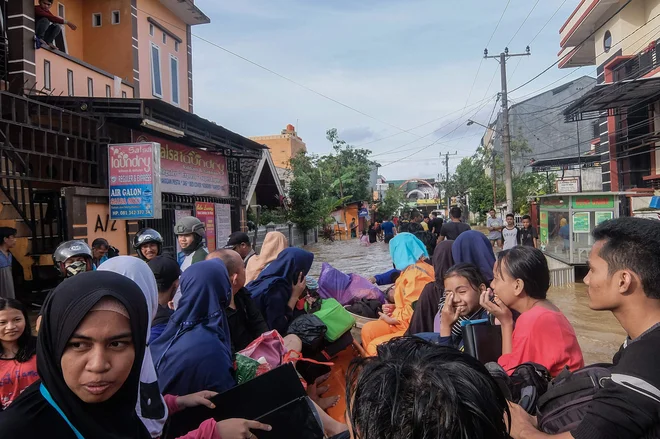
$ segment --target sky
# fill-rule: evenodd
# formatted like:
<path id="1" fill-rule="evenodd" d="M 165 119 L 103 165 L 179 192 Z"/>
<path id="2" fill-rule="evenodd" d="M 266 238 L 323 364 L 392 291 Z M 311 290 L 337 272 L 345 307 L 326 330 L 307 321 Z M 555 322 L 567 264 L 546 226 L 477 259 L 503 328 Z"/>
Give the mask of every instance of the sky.
<path id="1" fill-rule="evenodd" d="M 474 153 L 484 132 L 478 125 L 466 126 L 468 118 L 486 125 L 495 109 L 495 98 L 500 89 L 500 71 L 498 61 L 482 58 L 486 45 L 491 55 L 498 55 L 507 45 L 511 53 L 525 52 L 527 44 L 531 47 L 531 56 L 510 59 L 507 65 L 509 90 L 513 90 L 555 62 L 559 48 L 559 29 L 580 0 L 509 0 L 483 0 L 440 1 L 434 0 L 245 0 L 239 1 L 197 0 L 196 4 L 211 18 L 211 24 L 193 27 L 193 67 L 194 109 L 197 114 L 244 136 L 278 135 L 290 122 L 313 154 L 328 154 L 332 149 L 324 134 L 329 128 L 337 128 L 342 139 L 353 145 L 371 150 L 373 159 L 382 165 L 379 171 L 387 180 L 435 177 L 446 174 L 439 154 L 450 153 L 450 172 L 462 159 Z M 559 70 L 556 66 L 528 85 L 511 93 L 510 98 L 514 103 L 584 75 L 595 76 L 595 67 Z"/>

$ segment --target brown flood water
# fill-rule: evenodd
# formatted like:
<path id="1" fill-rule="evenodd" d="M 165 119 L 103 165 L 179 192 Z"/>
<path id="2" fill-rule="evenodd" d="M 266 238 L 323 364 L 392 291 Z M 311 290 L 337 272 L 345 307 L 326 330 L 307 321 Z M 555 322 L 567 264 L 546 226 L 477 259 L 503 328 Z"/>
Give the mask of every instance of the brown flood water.
<path id="1" fill-rule="evenodd" d="M 574 327 L 583 353 L 586 365 L 598 362 L 611 362 L 613 356 L 625 338 L 625 333 L 611 313 L 592 311 L 588 306 L 587 287 L 583 284 L 579 283 L 561 287 L 551 287 L 549 294 L 549 299 L 562 310 Z M 315 277 L 319 276 L 323 261 L 329 263 L 336 268 L 347 273 L 355 273 L 366 277 L 392 269 L 392 263 L 389 254 L 389 247 L 383 243 L 376 243 L 368 247 L 361 247 L 358 240 L 327 242 L 322 242 L 306 247 L 316 255 L 310 274 Z"/>

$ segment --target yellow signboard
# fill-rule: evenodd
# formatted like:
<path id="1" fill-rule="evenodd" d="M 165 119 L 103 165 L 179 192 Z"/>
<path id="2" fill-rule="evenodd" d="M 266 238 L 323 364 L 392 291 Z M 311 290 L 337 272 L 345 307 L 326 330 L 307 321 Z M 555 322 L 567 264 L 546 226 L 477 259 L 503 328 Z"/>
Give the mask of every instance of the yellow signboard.
<path id="1" fill-rule="evenodd" d="M 426 206 L 435 205 L 441 204 L 441 200 L 437 199 L 418 199 L 417 202 L 418 205 L 422 205 Z"/>

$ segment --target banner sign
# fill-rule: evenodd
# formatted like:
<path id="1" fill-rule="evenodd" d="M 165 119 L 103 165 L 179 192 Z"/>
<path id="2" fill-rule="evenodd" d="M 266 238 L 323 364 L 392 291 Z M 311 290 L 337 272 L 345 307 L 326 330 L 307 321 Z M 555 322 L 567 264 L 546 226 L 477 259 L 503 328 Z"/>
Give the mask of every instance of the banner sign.
<path id="1" fill-rule="evenodd" d="M 160 219 L 162 215 L 162 207 L 160 177 L 160 148 L 158 143 L 121 144 L 109 145 L 108 150 L 110 217 L 112 219 L 134 220 L 139 219 Z"/>
<path id="2" fill-rule="evenodd" d="M 563 178 L 565 179 L 556 180 L 556 193 L 575 193 L 579 191 L 579 178 Z"/>
<path id="3" fill-rule="evenodd" d="M 572 199 L 572 209 L 584 209 L 607 208 L 609 209 L 614 208 L 614 197 L 609 195 L 595 195 L 591 196 L 574 196 Z"/>
<path id="4" fill-rule="evenodd" d="M 139 134 L 138 141 L 148 141 L 160 143 L 160 160 L 162 172 L 161 183 L 162 192 L 190 195 L 206 195 L 218 197 L 229 197 L 229 183 L 225 156 L 212 154 L 203 150 L 189 147 L 167 140 L 144 134 Z"/>
<path id="5" fill-rule="evenodd" d="M 215 214 L 214 203 L 202 202 L 195 202 L 195 216 L 205 225 L 206 239 L 206 246 L 210 253 L 216 249 Z"/>
<path id="6" fill-rule="evenodd" d="M 219 247 L 221 247 L 225 245 L 229 237 L 232 232 L 231 221 L 231 206 L 228 204 L 215 204 L 215 216 L 216 238 L 216 242 Z"/>

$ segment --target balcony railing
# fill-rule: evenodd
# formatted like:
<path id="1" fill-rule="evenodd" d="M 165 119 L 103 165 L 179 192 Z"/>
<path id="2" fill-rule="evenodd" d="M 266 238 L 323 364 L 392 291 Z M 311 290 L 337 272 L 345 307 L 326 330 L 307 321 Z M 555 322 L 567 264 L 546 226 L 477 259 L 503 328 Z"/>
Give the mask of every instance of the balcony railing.
<path id="1" fill-rule="evenodd" d="M 621 63 L 620 65 L 613 69 L 613 81 L 616 82 L 635 79 L 642 77 L 660 66 L 660 40 L 655 40 L 649 44 L 649 45 L 645 50 L 634 57 Z"/>

